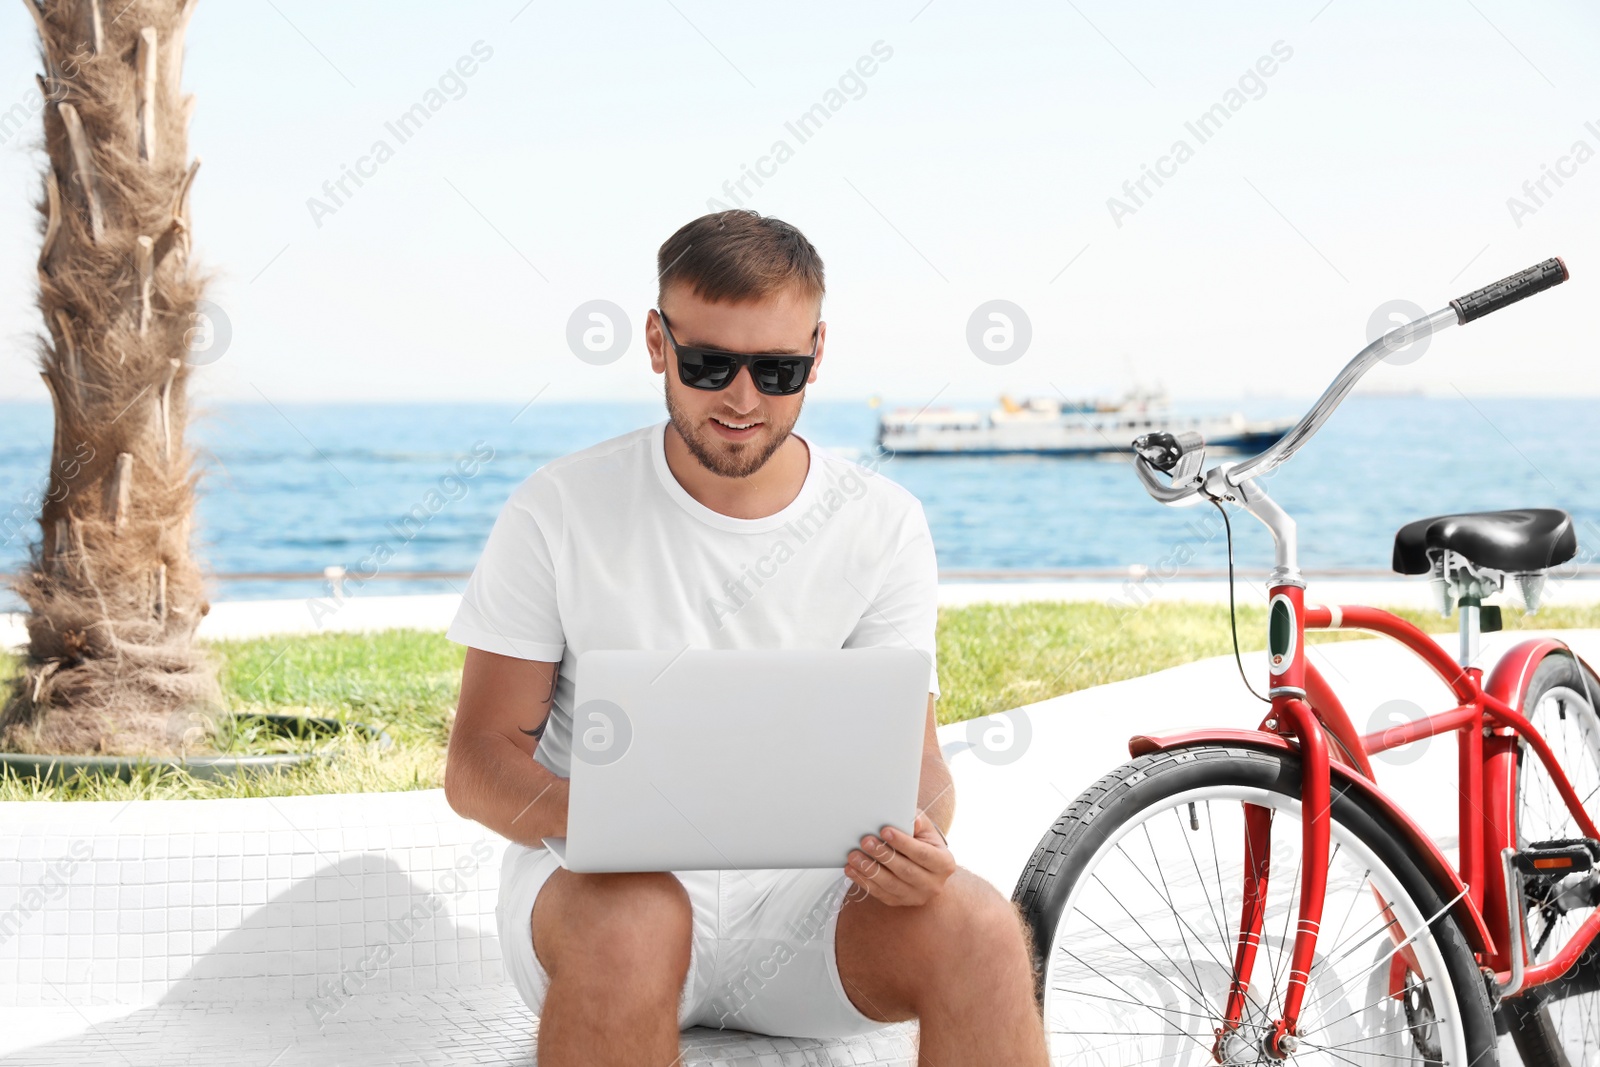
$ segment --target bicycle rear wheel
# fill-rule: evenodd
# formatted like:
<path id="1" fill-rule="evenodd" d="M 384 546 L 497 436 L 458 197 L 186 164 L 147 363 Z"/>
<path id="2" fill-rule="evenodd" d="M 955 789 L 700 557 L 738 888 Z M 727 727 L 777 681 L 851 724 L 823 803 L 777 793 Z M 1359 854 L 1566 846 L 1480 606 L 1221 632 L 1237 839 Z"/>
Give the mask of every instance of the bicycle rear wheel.
<path id="1" fill-rule="evenodd" d="M 1281 1011 L 1298 910 L 1301 843 L 1299 763 L 1290 755 L 1215 744 L 1142 756 L 1102 779 L 1076 800 L 1042 839 L 1013 896 L 1031 925 L 1040 962 L 1040 993 L 1053 1064 L 1185 1065 L 1211 1064 L 1232 977 L 1246 870 L 1245 810 L 1253 807 L 1271 813 L 1265 916 L 1241 1025 L 1222 1045 L 1224 1064 L 1273 1063 L 1262 1044 Z M 1294 1064 L 1372 1065 L 1429 1064 L 1483 1067 L 1496 1063 L 1494 1025 L 1485 987 L 1472 952 L 1436 890 L 1389 823 L 1350 794 L 1334 790 L 1327 900 L 1319 944 L 1307 985 Z"/>
<path id="2" fill-rule="evenodd" d="M 1527 1067 L 1568 1067 L 1600 1061 L 1600 950 L 1591 948 L 1565 976 L 1503 1003 L 1507 1026 Z M 1600 719 L 1594 703 L 1600 700 L 1600 681 L 1569 655 L 1557 653 L 1543 659 L 1531 678 L 1523 707 L 1524 714 L 1547 741 L 1579 797 L 1591 804 L 1600 793 Z M 1518 749 L 1516 820 L 1518 845 L 1576 838 L 1582 835 L 1541 761 L 1523 742 Z M 1594 907 L 1579 903 L 1578 895 L 1553 886 L 1530 892 L 1526 901 L 1529 959 L 1539 963 L 1554 957 Z"/>

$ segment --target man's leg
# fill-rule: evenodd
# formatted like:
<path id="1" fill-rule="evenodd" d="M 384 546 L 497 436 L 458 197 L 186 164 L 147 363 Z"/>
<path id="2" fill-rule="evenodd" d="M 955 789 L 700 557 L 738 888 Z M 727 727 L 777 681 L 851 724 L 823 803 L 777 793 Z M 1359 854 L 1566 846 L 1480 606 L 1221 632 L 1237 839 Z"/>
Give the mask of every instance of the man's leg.
<path id="1" fill-rule="evenodd" d="M 937 1067 L 968 1067 L 996 1063 L 1029 1067 L 1048 1063 L 1042 1026 L 1035 998 L 1029 942 L 1016 908 L 978 876 L 959 868 L 935 897 L 924 905 L 896 907 L 853 891 L 838 917 L 835 951 L 841 980 L 854 1005 L 864 1014 L 887 1022 L 920 1019 L 920 1063 Z"/>
<path id="2" fill-rule="evenodd" d="M 550 980 L 540 1015 L 538 1057 L 542 1066 L 671 1064 L 679 1056 L 679 1003 L 690 961 L 692 922 L 690 901 L 681 883 L 671 873 L 579 874 L 562 868 L 553 873 L 539 892 L 532 914 L 532 934 L 536 956 Z"/>

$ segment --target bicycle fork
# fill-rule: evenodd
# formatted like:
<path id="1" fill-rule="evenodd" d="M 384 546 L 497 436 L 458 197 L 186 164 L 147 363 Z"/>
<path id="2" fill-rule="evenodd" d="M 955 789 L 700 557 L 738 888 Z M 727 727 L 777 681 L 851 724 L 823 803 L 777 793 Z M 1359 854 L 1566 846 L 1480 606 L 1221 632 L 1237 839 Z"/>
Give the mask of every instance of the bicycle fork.
<path id="1" fill-rule="evenodd" d="M 1310 706 L 1297 696 L 1276 696 L 1269 720 L 1279 732 L 1291 733 L 1299 740 L 1302 772 L 1302 869 L 1297 923 L 1282 1013 L 1262 1040 L 1261 1051 L 1275 1059 L 1284 1060 L 1298 1049 L 1298 1023 L 1319 934 L 1326 892 L 1330 838 L 1330 776 L 1328 751 L 1321 726 Z M 1245 879 L 1238 940 L 1223 1025 L 1217 1028 L 1213 1055 L 1218 1063 L 1228 1062 L 1225 1048 L 1242 1024 L 1249 983 L 1262 936 L 1271 858 L 1271 809 L 1245 804 Z"/>

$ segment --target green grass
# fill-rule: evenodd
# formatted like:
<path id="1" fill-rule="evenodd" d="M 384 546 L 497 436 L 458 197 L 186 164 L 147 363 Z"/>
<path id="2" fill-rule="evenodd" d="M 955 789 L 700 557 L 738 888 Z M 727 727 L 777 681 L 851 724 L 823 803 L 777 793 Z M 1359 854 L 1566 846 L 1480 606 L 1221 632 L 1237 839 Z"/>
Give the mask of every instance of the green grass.
<path id="1" fill-rule="evenodd" d="M 400 746 L 442 747 L 447 740 L 465 649 L 445 640 L 441 631 L 389 630 L 375 633 L 317 635 L 208 643 L 223 665 L 220 679 L 231 710 L 324 715 L 383 726 Z"/>
<path id="2" fill-rule="evenodd" d="M 386 752 L 354 741 L 333 745 L 331 758 L 269 776 L 206 782 L 179 772 L 151 772 L 131 782 L 84 780 L 47 785 L 10 778 L 0 781 L 0 800 L 108 800 L 264 796 L 427 789 L 441 786 L 444 755 L 465 651 L 434 631 L 394 630 L 368 634 L 335 634 L 207 643 L 218 659 L 225 698 L 232 712 L 318 715 L 381 726 L 395 741 Z M 1226 606 L 1163 602 L 1135 610 L 1094 603 L 1041 602 L 942 609 L 939 616 L 940 722 L 955 722 L 1232 651 Z M 1506 629 L 1600 627 L 1600 607 L 1550 608 L 1531 618 L 1505 608 Z M 1263 647 L 1265 610 L 1252 606 L 1240 609 L 1240 646 L 1248 651 Z M 1397 613 L 1433 633 L 1453 630 L 1455 622 L 1427 612 L 1401 610 Z M 0 681 L 17 671 L 15 659 L 0 653 Z M 1314 634 L 1314 641 L 1357 639 L 1357 634 Z M 254 740 L 237 736 L 235 748 Z"/>
<path id="3" fill-rule="evenodd" d="M 367 634 L 330 634 L 205 643 L 220 664 L 219 675 L 227 708 L 236 715 L 263 713 L 314 715 L 379 726 L 393 738 L 394 746 L 383 752 L 352 738 L 341 743 L 315 742 L 332 753 L 330 758 L 272 774 L 217 781 L 197 780 L 180 771 L 152 769 L 127 782 L 80 778 L 64 783 L 43 785 L 9 776 L 0 781 L 0 801 L 62 799 L 105 800 L 270 796 L 426 789 L 442 785 L 443 758 L 456 699 L 465 649 L 445 640 L 442 632 L 397 629 Z M 309 746 L 256 737 L 255 751 L 283 751 Z M 14 658 L 0 654 L 0 679 L 16 672 Z M 238 752 L 250 738 L 248 724 L 225 750 Z"/>

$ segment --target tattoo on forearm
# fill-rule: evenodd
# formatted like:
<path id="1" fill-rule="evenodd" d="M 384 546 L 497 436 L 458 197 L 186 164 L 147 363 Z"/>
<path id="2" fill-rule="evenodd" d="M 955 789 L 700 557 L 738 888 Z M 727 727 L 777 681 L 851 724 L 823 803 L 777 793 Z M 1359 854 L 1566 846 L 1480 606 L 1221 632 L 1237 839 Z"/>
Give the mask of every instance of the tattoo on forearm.
<path id="1" fill-rule="evenodd" d="M 554 664 L 550 674 L 550 685 L 549 690 L 543 699 L 546 704 L 552 704 L 559 673 L 559 664 Z M 541 739 L 549 720 L 549 711 L 547 707 L 546 718 L 533 729 L 518 728 L 520 732 L 537 739 Z"/>

